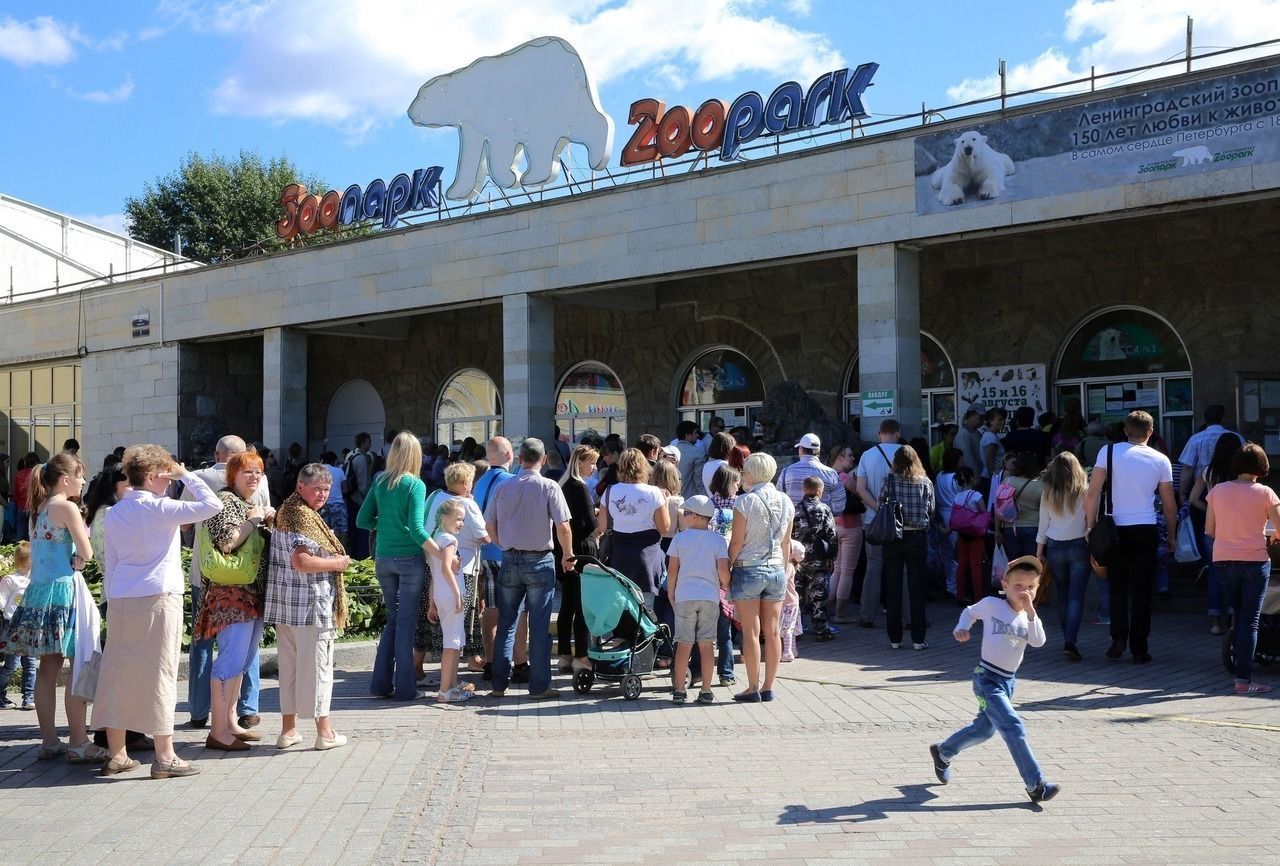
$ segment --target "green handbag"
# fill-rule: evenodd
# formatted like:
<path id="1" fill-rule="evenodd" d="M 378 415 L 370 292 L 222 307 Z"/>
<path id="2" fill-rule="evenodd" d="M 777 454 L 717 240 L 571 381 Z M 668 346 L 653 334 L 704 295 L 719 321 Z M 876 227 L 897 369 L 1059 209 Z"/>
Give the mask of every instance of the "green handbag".
<path id="1" fill-rule="evenodd" d="M 265 540 L 260 532 L 255 529 L 240 547 L 229 553 L 224 553 L 213 543 L 206 525 L 202 522 L 197 533 L 200 546 L 200 571 L 202 576 L 214 583 L 226 585 L 248 585 L 255 581 L 264 552 Z"/>

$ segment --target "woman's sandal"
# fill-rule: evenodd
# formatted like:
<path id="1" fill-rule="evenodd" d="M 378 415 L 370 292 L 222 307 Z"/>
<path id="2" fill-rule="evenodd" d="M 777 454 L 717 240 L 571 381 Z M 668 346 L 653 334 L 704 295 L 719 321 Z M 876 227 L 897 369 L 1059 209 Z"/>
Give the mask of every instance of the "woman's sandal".
<path id="1" fill-rule="evenodd" d="M 66 754 L 67 750 L 67 744 L 60 742 L 52 748 L 42 746 L 39 751 L 37 756 L 38 760 L 45 761 L 57 758 Z"/>
<path id="2" fill-rule="evenodd" d="M 98 746 L 92 740 L 88 740 L 83 744 L 77 747 L 68 747 L 66 751 L 66 759 L 69 764 L 100 764 L 106 761 L 110 756 L 107 750 Z"/>
<path id="3" fill-rule="evenodd" d="M 132 759 L 126 759 L 123 763 L 118 763 L 113 760 L 107 762 L 102 768 L 100 772 L 100 776 L 113 776 L 129 772 L 136 769 L 141 766 L 139 761 Z"/>

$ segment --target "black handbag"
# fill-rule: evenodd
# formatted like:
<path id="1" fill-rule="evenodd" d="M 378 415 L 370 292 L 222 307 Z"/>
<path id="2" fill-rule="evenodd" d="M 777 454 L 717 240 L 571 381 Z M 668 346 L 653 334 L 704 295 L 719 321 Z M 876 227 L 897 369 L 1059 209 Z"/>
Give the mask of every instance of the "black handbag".
<path id="1" fill-rule="evenodd" d="M 888 498 L 882 507 L 878 509 L 873 520 L 865 530 L 864 538 L 867 543 L 877 545 L 883 545 L 903 540 L 904 516 L 902 503 L 894 498 Z M 885 483 L 889 483 L 890 479 L 886 479 Z"/>
<path id="2" fill-rule="evenodd" d="M 1088 536 L 1088 545 L 1091 557 L 1101 566 L 1107 566 L 1120 544 L 1118 529 L 1112 515 L 1113 507 L 1112 491 L 1113 479 L 1113 465 L 1112 461 L 1114 445 L 1109 445 L 1107 451 L 1107 474 L 1103 486 L 1101 503 L 1094 525 Z"/>

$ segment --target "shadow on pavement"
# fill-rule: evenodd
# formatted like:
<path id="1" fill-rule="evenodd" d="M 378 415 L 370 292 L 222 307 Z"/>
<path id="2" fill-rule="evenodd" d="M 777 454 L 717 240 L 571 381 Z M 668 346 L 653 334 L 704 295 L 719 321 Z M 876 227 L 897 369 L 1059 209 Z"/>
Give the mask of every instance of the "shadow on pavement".
<path id="1" fill-rule="evenodd" d="M 799 805 L 787 805 L 778 819 L 778 825 L 842 823 L 852 823 L 887 819 L 892 814 L 932 812 L 982 812 L 1013 809 L 1025 811 L 1040 811 L 1041 807 L 1031 802 L 977 803 L 946 805 L 931 805 L 930 801 L 937 799 L 938 795 L 929 790 L 935 785 L 916 784 L 895 786 L 900 793 L 900 797 L 869 800 L 857 805 L 812 809 Z"/>

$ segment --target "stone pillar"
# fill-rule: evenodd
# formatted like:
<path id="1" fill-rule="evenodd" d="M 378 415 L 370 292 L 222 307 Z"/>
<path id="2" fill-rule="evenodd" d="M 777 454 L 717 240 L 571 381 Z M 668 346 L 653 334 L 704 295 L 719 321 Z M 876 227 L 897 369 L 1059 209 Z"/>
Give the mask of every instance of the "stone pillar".
<path id="1" fill-rule="evenodd" d="M 527 294 L 516 294 L 503 297 L 503 435 L 515 439 L 533 436 L 549 444 L 555 423 L 554 301 Z"/>
<path id="2" fill-rule="evenodd" d="M 859 248 L 857 254 L 858 343 L 859 353 L 859 387 L 862 393 L 893 391 L 893 416 L 901 423 L 903 435 L 909 438 L 925 434 L 922 425 L 920 341 L 919 266 L 917 251 L 890 243 Z M 863 400 L 861 438 L 868 442 L 876 441 L 881 417 L 871 406 L 884 404 L 885 400 Z"/>
<path id="3" fill-rule="evenodd" d="M 292 442 L 307 444 L 307 336 L 300 332 L 285 328 L 270 328 L 263 331 L 263 443 L 276 452 L 281 463 L 287 458 L 287 449 Z"/>

